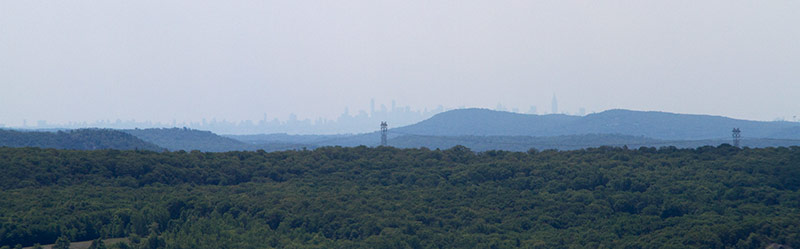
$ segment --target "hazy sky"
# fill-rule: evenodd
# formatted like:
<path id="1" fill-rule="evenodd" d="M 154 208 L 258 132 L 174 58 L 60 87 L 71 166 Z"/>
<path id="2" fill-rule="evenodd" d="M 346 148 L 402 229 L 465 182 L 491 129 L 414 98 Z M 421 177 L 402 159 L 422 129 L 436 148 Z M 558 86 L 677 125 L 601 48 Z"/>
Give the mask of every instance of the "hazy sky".
<path id="1" fill-rule="evenodd" d="M 581 106 L 591 112 L 615 108 L 723 115 L 737 118 L 767 120 L 800 114 L 800 1 L 777 0 L 773 1 L 454 1 L 376 0 L 318 1 L 4 1 L 0 2 L 0 123 L 10 126 L 42 119 L 52 122 L 111 120 L 197 121 L 204 117 L 232 120 L 261 119 L 263 114 L 284 119 L 293 112 L 301 118 L 335 118 L 346 108 L 368 110 L 370 98 L 388 106 L 392 99 L 416 109 L 433 108 L 438 105 L 494 108 L 499 103 L 525 111 L 534 104 L 540 112 L 549 111 L 553 93 L 558 96 L 560 110 L 576 113 Z"/>

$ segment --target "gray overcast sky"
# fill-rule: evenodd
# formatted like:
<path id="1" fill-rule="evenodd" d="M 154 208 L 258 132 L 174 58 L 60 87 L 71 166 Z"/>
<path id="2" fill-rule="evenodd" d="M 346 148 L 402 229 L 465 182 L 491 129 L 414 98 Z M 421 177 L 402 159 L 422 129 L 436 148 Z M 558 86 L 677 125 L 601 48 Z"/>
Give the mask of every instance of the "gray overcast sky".
<path id="1" fill-rule="evenodd" d="M 162 121 L 195 121 L 205 117 L 232 120 L 261 119 L 263 114 L 284 119 L 293 111 L 301 118 L 335 118 L 348 106 L 351 110 L 368 109 L 370 97 L 387 106 L 392 99 L 416 109 L 444 106 L 495 107 L 498 103 L 525 111 L 534 104 L 540 112 L 549 111 L 551 96 L 557 94 L 561 111 L 577 112 L 579 106 L 593 112 L 614 108 L 722 115 L 745 119 L 768 120 L 800 114 L 800 1 L 473 1 L 359 0 L 337 1 L 4 1 L 0 2 L 0 124 L 20 125 L 23 119 L 55 122 L 127 119 Z"/>

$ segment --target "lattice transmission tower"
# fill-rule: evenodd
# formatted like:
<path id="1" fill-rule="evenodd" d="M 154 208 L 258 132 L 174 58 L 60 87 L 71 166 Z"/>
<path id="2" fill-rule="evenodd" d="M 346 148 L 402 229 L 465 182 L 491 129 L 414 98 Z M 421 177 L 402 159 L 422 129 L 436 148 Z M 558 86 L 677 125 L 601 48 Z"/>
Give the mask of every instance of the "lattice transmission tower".
<path id="1" fill-rule="evenodd" d="M 387 138 L 388 126 L 387 122 L 383 121 L 380 126 L 381 126 L 381 146 L 387 146 Z"/>
<path id="2" fill-rule="evenodd" d="M 732 131 L 733 144 L 735 147 L 739 147 L 740 145 L 741 134 L 741 130 L 738 128 L 734 128 Z"/>

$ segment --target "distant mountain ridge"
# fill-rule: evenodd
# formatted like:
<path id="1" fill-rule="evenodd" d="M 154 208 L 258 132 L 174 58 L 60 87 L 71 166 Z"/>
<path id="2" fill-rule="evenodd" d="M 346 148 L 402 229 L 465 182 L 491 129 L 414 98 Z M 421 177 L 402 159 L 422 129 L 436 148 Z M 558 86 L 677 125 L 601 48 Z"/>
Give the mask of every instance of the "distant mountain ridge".
<path id="1" fill-rule="evenodd" d="M 695 148 L 705 146 L 717 146 L 723 144 L 731 144 L 731 139 L 679 140 L 662 140 L 644 137 L 639 137 L 623 135 L 603 134 L 587 134 L 583 135 L 569 135 L 550 137 L 506 136 L 424 136 L 406 135 L 397 137 L 389 141 L 390 146 L 401 148 L 417 148 L 421 147 L 447 149 L 459 145 L 467 147 L 475 151 L 499 150 L 516 151 L 526 151 L 530 149 L 545 150 L 549 149 L 564 150 L 574 150 L 605 146 L 637 148 L 644 147 L 653 147 L 657 148 L 673 146 L 679 148 Z M 747 138 L 742 140 L 740 146 L 753 147 L 751 148 L 800 146 L 800 140 L 759 138 Z"/>
<path id="2" fill-rule="evenodd" d="M 772 122 L 741 120 L 718 116 L 645 111 L 636 111 L 616 109 L 583 116 L 572 116 L 560 114 L 538 115 L 522 114 L 481 109 L 459 109 L 438 114 L 429 119 L 413 125 L 392 129 L 391 131 L 398 134 L 447 136 L 531 136 L 544 137 L 589 134 L 615 134 L 645 137 L 668 140 L 685 140 L 718 139 L 730 137 L 732 128 L 741 128 L 743 137 L 756 138 L 800 139 L 800 124 L 791 122 Z"/>
<path id="3" fill-rule="evenodd" d="M 48 131 L 25 131 L 0 129 L 0 146 L 15 147 L 33 147 L 63 149 L 86 150 L 112 149 L 125 150 L 133 150 L 137 149 L 142 150 L 161 151 L 163 148 L 142 140 L 132 135 L 117 130 L 107 129 L 91 129 L 82 129 L 50 132 Z"/>
<path id="4" fill-rule="evenodd" d="M 207 152 L 246 151 L 250 151 L 262 149 L 267 151 L 286 150 L 302 148 L 304 146 L 292 143 L 279 142 L 264 144 L 253 144 L 223 136 L 207 131 L 197 130 L 185 128 L 151 128 L 149 129 L 131 129 L 122 131 L 172 151 L 182 150 L 187 151 L 197 150 Z"/>
<path id="5" fill-rule="evenodd" d="M 271 134 L 263 134 L 241 135 L 221 135 L 230 138 L 251 144 L 278 143 L 312 144 L 323 143 L 327 141 L 335 141 L 335 140 L 347 137 L 351 137 L 353 135 L 291 135 L 284 133 L 275 133 Z"/>
<path id="6" fill-rule="evenodd" d="M 800 124 L 788 122 L 768 122 L 741 120 L 718 116 L 623 110 L 611 110 L 585 116 L 573 116 L 560 114 L 540 115 L 521 114 L 483 109 L 459 109 L 441 113 L 429 119 L 413 125 L 388 129 L 388 146 L 404 148 L 423 147 L 444 149 L 459 145 L 463 145 L 476 151 L 493 150 L 525 151 L 531 148 L 568 150 L 604 146 L 653 147 L 673 146 L 687 148 L 709 145 L 715 146 L 725 143 L 732 143 L 731 130 L 735 127 L 742 129 L 743 140 L 740 145 L 749 147 L 800 146 Z M 275 134 L 240 136 L 227 136 L 251 143 L 276 143 L 302 144 L 308 148 L 327 146 L 379 146 L 380 132 L 371 132 L 348 136 Z"/>
<path id="7" fill-rule="evenodd" d="M 800 146 L 800 123 L 786 122 L 769 122 L 741 120 L 718 116 L 620 110 L 611 110 L 585 116 L 572 116 L 560 114 L 540 115 L 531 115 L 480 109 L 460 109 L 441 113 L 429 119 L 413 125 L 388 129 L 388 146 L 404 148 L 414 148 L 423 147 L 445 149 L 458 145 L 469 147 L 475 151 L 498 150 L 525 151 L 531 148 L 569 150 L 603 146 L 654 147 L 673 146 L 685 148 L 732 143 L 731 128 L 741 128 L 743 139 L 740 145 L 751 147 Z M 67 131 L 29 133 L 16 131 L 0 130 L 0 146 L 21 147 L 27 146 L 51 148 L 80 149 L 119 149 L 176 150 L 213 152 L 262 150 L 269 151 L 311 149 L 327 146 L 380 146 L 380 132 L 373 132 L 351 135 L 298 135 L 280 134 L 220 135 L 207 131 L 184 128 L 154 128 L 129 130 L 87 129 Z"/>
<path id="8" fill-rule="evenodd" d="M 121 130 L 124 132 L 140 138 L 145 141 L 152 143 L 173 151 L 182 150 L 189 151 L 196 150 L 214 152 L 241 150 L 254 150 L 249 145 L 243 142 L 236 140 L 220 136 L 209 131 L 205 131 L 182 128 L 151 128 L 149 129 L 139 129 Z"/>

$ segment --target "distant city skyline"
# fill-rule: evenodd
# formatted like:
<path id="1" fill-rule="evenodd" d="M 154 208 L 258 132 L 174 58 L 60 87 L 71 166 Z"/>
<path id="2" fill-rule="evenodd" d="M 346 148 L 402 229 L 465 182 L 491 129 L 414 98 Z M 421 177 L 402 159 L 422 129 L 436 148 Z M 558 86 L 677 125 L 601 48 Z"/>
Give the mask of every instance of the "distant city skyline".
<path id="1" fill-rule="evenodd" d="M 416 111 L 432 110 L 440 105 L 446 108 L 472 107 L 516 111 L 587 113 L 616 109 L 714 115 L 751 120 L 794 120 L 800 113 L 800 28 L 800 1 L 603 1 L 460 1 L 457 5 L 447 1 L 328 1 L 320 0 L 298 1 L 95 1 L 77 0 L 68 2 L 28 1 L 0 1 L 0 122 L 8 127 L 33 126 L 41 119 L 48 123 L 91 122 L 98 120 L 147 120 L 160 123 L 201 122 L 202 118 L 234 121 L 270 119 L 337 120 L 347 106 L 352 115 L 391 107 L 392 98 Z M 555 93 L 558 105 L 551 105 Z"/>
<path id="2" fill-rule="evenodd" d="M 607 110 L 593 110 L 587 113 L 586 108 L 581 106 L 574 110 L 560 110 L 557 94 L 553 93 L 549 104 L 550 112 L 539 113 L 536 105 L 529 105 L 527 111 L 516 106 L 508 107 L 499 102 L 493 107 L 471 107 L 467 106 L 449 107 L 439 105 L 434 108 L 415 109 L 407 105 L 398 105 L 397 101 L 393 99 L 389 102 L 376 102 L 375 98 L 371 98 L 368 107 L 351 111 L 349 107 L 344 107 L 344 111 L 334 118 L 316 117 L 300 117 L 294 113 L 290 113 L 284 117 L 273 116 L 266 113 L 262 113 L 261 119 L 251 119 L 229 120 L 224 118 L 210 117 L 204 117 L 197 120 L 174 120 L 168 121 L 159 120 L 122 119 L 79 120 L 63 122 L 54 122 L 47 120 L 31 120 L 23 119 L 20 124 L 7 124 L 0 121 L 0 128 L 23 129 L 69 129 L 92 128 L 133 129 L 184 127 L 201 130 L 207 130 L 221 134 L 262 134 L 277 133 L 300 134 L 353 134 L 377 131 L 379 122 L 386 121 L 394 128 L 413 124 L 422 121 L 442 112 L 456 109 L 473 108 L 481 108 L 499 111 L 536 115 L 559 114 L 582 116 Z M 793 116 L 789 119 L 782 117 L 764 121 L 788 121 L 797 122 L 797 117 Z M 645 111 L 660 111 L 658 110 L 641 110 Z M 686 114 L 699 114 L 697 113 L 682 113 Z M 391 103 L 388 108 L 386 103 Z"/>
<path id="3" fill-rule="evenodd" d="M 341 134 L 370 132 L 377 129 L 377 122 L 386 121 L 390 123 L 393 128 L 409 125 L 422 121 L 444 111 L 467 108 L 484 108 L 482 107 L 446 107 L 439 105 L 434 108 L 413 109 L 410 105 L 398 105 L 396 100 L 391 100 L 391 105 L 387 106 L 373 98 L 369 104 L 369 110 L 361 109 L 350 111 L 349 107 L 345 107 L 344 111 L 334 119 L 329 119 L 321 117 L 311 117 L 299 118 L 294 112 L 282 118 L 263 113 L 261 119 L 229 120 L 213 117 L 205 117 L 198 120 L 172 120 L 171 122 L 130 119 L 111 119 L 88 121 L 53 122 L 46 120 L 37 120 L 33 122 L 24 119 L 22 124 L 14 126 L 0 123 L 0 128 L 47 129 L 103 128 L 125 129 L 144 128 L 159 128 L 182 127 L 211 131 L 224 134 L 288 133 L 293 134 Z M 507 107 L 499 103 L 493 108 L 485 108 L 488 109 L 525 114 L 545 115 L 554 113 L 538 113 L 536 105 L 531 105 L 525 113 L 520 107 Z M 555 112 L 559 114 L 576 115 L 581 116 L 585 115 L 585 108 L 581 108 L 574 112 Z M 557 106 L 555 95 L 551 103 Z"/>

